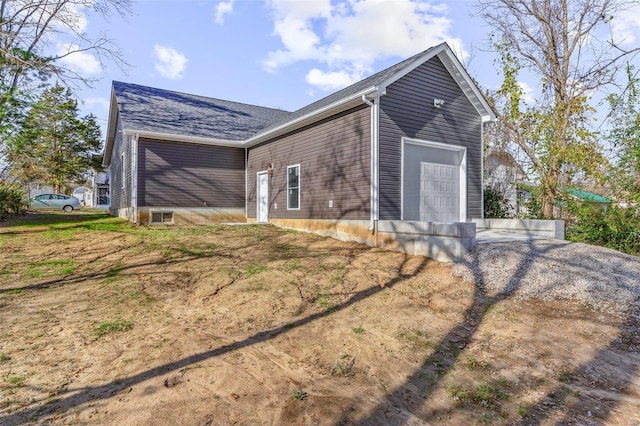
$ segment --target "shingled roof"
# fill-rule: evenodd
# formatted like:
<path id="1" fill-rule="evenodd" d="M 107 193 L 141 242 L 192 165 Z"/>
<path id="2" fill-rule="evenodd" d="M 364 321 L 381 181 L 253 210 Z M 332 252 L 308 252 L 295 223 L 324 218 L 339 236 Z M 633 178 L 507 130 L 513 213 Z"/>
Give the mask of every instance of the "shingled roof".
<path id="1" fill-rule="evenodd" d="M 176 92 L 133 84 L 114 81 L 113 87 L 123 128 L 138 131 L 144 131 L 168 134 L 200 137 L 232 141 L 243 141 L 274 121 L 289 115 L 287 111 L 183 93 Z"/>

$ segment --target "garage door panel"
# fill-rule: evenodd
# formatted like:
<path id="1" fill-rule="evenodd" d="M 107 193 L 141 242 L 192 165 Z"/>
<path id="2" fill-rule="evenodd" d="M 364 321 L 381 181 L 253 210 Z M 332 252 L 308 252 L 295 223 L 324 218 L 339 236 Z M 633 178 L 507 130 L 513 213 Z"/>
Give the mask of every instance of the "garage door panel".
<path id="1" fill-rule="evenodd" d="M 459 179 L 459 166 L 444 165 L 436 163 L 420 162 L 420 188 L 419 221 L 442 222 L 451 222 L 458 221 L 460 216 L 459 207 L 460 196 L 459 191 L 460 186 Z"/>

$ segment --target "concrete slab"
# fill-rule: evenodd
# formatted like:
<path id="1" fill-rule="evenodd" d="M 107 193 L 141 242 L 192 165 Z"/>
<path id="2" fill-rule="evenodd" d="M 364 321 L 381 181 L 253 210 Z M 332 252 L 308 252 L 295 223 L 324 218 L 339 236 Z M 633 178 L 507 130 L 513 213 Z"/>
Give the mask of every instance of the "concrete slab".
<path id="1" fill-rule="evenodd" d="M 536 235 L 528 233 L 522 233 L 486 229 L 476 231 L 476 244 L 503 242 L 518 241 L 523 241 L 535 239 L 551 239 L 551 237 Z"/>

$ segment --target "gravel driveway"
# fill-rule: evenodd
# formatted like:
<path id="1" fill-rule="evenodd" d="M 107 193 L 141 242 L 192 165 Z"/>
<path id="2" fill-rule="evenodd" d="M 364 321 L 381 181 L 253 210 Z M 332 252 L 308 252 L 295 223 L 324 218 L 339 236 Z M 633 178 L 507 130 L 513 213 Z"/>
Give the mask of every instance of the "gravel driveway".
<path id="1" fill-rule="evenodd" d="M 477 245 L 463 260 L 454 265 L 453 274 L 467 281 L 476 283 L 477 287 L 491 297 L 503 298 L 508 296 L 521 300 L 530 299 L 553 300 L 577 300 L 601 312 L 619 315 L 637 312 L 640 307 L 640 258 L 605 248 L 560 240 L 532 240 L 525 241 L 494 243 Z"/>

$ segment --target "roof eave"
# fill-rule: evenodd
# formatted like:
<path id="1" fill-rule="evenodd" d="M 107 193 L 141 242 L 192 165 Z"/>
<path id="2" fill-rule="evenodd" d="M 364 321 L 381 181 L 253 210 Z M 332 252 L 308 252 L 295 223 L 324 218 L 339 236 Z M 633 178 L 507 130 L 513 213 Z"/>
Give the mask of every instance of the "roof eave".
<path id="1" fill-rule="evenodd" d="M 483 123 L 497 120 L 496 114 L 467 72 L 456 56 L 447 44 L 443 44 L 436 53 L 443 63 L 449 72 L 460 86 L 467 97 L 480 115 Z"/>
<path id="2" fill-rule="evenodd" d="M 130 129 L 123 129 L 123 134 L 137 135 L 139 137 L 156 140 L 192 143 L 204 145 L 211 145 L 243 148 L 243 140 L 233 140 L 213 138 L 175 134 L 142 130 Z"/>
<path id="3" fill-rule="evenodd" d="M 109 167 L 110 163 L 112 150 L 115 137 L 115 133 L 117 118 L 117 113 L 118 107 L 114 89 L 112 84 L 110 105 L 107 128 L 107 133 L 103 152 L 102 167 Z"/>
<path id="4" fill-rule="evenodd" d="M 357 106 L 363 104 L 363 96 L 368 96 L 378 94 L 382 94 L 377 86 L 372 86 L 324 107 L 297 118 L 265 132 L 260 132 L 246 140 L 242 145 L 246 147 L 251 147 L 274 138 L 329 117 Z"/>

